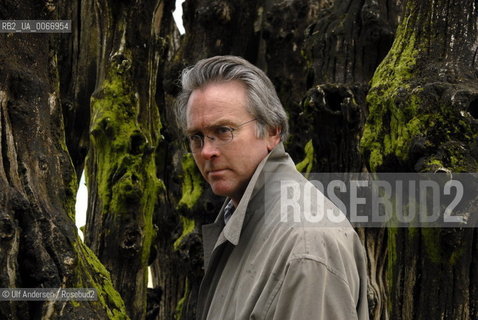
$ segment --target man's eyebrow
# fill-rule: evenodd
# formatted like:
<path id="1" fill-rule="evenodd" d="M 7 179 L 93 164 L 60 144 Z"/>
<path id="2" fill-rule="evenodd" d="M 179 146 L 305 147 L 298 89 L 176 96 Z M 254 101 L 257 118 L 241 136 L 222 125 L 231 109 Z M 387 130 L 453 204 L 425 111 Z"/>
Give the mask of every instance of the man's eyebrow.
<path id="1" fill-rule="evenodd" d="M 220 119 L 213 124 L 207 127 L 209 128 L 221 126 L 226 126 L 224 125 L 230 126 L 234 126 L 236 125 L 235 122 L 232 121 L 228 119 Z"/>
<path id="2" fill-rule="evenodd" d="M 233 127 L 237 125 L 236 123 L 228 119 L 221 119 L 208 126 L 200 128 L 190 128 L 186 130 L 186 133 L 189 135 L 198 133 L 205 129 L 208 129 L 221 126 L 233 126 Z"/>
<path id="3" fill-rule="evenodd" d="M 200 129 L 192 128 L 188 129 L 187 128 L 185 132 L 187 136 L 192 135 L 199 133 L 200 131 Z"/>

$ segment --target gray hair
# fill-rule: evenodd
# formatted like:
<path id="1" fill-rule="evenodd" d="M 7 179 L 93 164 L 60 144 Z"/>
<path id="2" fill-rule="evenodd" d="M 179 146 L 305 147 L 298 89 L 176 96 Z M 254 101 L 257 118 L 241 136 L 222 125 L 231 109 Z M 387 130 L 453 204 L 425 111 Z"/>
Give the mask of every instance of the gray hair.
<path id="1" fill-rule="evenodd" d="M 275 89 L 271 81 L 264 72 L 244 59 L 236 56 L 216 56 L 198 61 L 194 66 L 184 69 L 181 76 L 182 91 L 177 98 L 177 108 L 179 124 L 183 131 L 187 128 L 187 106 L 190 96 L 193 91 L 213 82 L 230 81 L 237 80 L 242 82 L 246 87 L 248 99 L 248 103 L 247 107 L 249 112 L 257 121 L 258 137 L 264 137 L 267 129 L 270 130 L 279 129 L 281 140 L 286 141 L 289 132 L 288 121 L 288 117 L 278 97 Z"/>

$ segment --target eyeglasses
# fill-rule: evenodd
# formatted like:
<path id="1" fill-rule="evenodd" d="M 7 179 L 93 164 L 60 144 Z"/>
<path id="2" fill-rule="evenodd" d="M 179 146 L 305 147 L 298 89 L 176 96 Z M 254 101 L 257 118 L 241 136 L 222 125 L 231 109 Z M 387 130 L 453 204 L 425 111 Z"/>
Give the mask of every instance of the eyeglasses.
<path id="1" fill-rule="evenodd" d="M 221 146 L 229 143 L 233 140 L 234 136 L 234 132 L 244 126 L 258 119 L 251 119 L 241 124 L 234 128 L 226 126 L 213 126 L 208 128 L 208 134 L 198 133 L 193 134 L 188 136 L 188 140 L 191 153 L 196 153 L 201 151 L 204 145 L 204 141 L 206 137 L 209 139 L 214 146 Z"/>

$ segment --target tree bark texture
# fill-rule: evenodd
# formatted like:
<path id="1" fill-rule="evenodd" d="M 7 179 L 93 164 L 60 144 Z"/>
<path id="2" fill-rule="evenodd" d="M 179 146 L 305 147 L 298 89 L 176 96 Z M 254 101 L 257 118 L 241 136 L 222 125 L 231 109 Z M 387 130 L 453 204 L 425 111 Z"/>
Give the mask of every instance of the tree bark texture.
<path id="1" fill-rule="evenodd" d="M 90 98 L 95 89 L 98 66 L 99 39 L 95 9 L 93 1 L 69 1 L 62 4 L 57 4 L 56 10 L 59 17 L 82 17 L 78 19 L 72 19 L 72 27 L 74 31 L 70 35 L 60 37 L 58 45 L 58 58 L 59 70 L 66 70 L 60 73 L 60 92 L 64 119 L 66 143 L 78 178 L 82 175 L 89 144 L 89 129 L 90 113 Z"/>
<path id="2" fill-rule="evenodd" d="M 0 240 L 0 263 L 5 273 L 0 274 L 0 287 L 96 287 L 100 293 L 99 304 L 0 303 L 1 319 L 65 318 L 195 319 L 195 306 L 203 271 L 200 226 L 213 220 L 223 200 L 213 195 L 186 150 L 175 117 L 175 98 L 179 91 L 177 80 L 182 69 L 202 58 L 220 54 L 240 55 L 262 68 L 272 80 L 290 118 L 291 136 L 286 146 L 301 172 L 358 172 L 363 171 L 474 172 L 477 168 L 478 147 L 476 119 L 478 115 L 477 56 L 477 1 L 419 0 L 403 4 L 398 0 L 306 0 L 278 1 L 186 0 L 183 5 L 186 34 L 180 36 L 172 19 L 174 1 L 152 0 L 135 1 L 89 0 L 0 3 L 0 19 L 72 19 L 73 33 L 65 35 L 0 34 Z M 473 228 L 466 231 L 450 229 L 387 229 L 358 229 L 367 252 L 369 272 L 369 302 L 371 319 L 477 319 L 477 235 Z M 79 177 L 85 168 L 89 194 L 85 244 L 78 239 L 74 225 L 74 199 Z M 152 266 L 154 288 L 147 290 L 147 266 Z"/>
<path id="3" fill-rule="evenodd" d="M 92 2 L 96 15 L 98 38 L 98 65 L 95 92 L 91 95 L 90 108 L 91 119 L 89 128 L 90 142 L 86 163 L 86 175 L 89 188 L 89 197 L 85 241 L 111 273 L 113 282 L 123 298 L 131 319 L 144 319 L 146 312 L 148 269 L 155 233 L 153 225 L 153 214 L 161 194 L 166 189 L 157 176 L 155 152 L 161 139 L 161 125 L 156 97 L 158 69 L 165 49 L 165 42 L 161 35 L 161 27 L 165 4 L 161 1 L 143 1 L 131 5 L 123 2 L 98 0 Z"/>
<path id="4" fill-rule="evenodd" d="M 66 144 L 61 105 L 58 54 L 59 37 L 33 34 L 0 34 L 0 41 L 0 240 L 0 287 L 21 288 L 41 287 L 46 288 L 96 288 L 99 296 L 98 302 L 51 301 L 29 302 L 0 302 L 0 319 L 59 319 L 90 318 L 105 319 L 109 318 L 127 319 L 125 306 L 121 297 L 113 287 L 109 274 L 88 247 L 79 239 L 74 220 L 75 195 L 77 188 L 77 178 Z M 21 16 L 27 19 L 58 19 L 56 15 L 34 1 L 22 2 L 14 1 L 0 5 L 1 19 L 14 19 Z M 37 15 L 38 9 L 42 9 L 42 15 Z"/>
<path id="5" fill-rule="evenodd" d="M 476 149 L 478 126 L 475 118 L 478 95 L 478 62 L 477 58 L 478 40 L 478 9 L 475 1 L 408 1 L 401 24 L 398 29 L 393 46 L 385 59 L 375 72 L 367 98 L 370 113 L 367 120 L 361 142 L 368 168 L 373 171 L 434 172 L 476 172 L 478 168 Z M 477 231 L 476 206 L 467 222 L 475 228 L 459 229 L 411 229 L 387 228 L 387 251 L 388 255 L 387 280 L 390 319 L 477 319 Z"/>

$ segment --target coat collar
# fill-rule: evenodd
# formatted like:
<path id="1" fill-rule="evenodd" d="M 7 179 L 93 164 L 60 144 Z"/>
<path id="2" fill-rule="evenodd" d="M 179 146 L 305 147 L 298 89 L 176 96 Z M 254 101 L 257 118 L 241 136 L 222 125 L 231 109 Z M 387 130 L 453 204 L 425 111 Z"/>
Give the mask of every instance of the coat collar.
<path id="1" fill-rule="evenodd" d="M 223 233 L 225 238 L 235 246 L 239 243 L 241 233 L 244 223 L 248 206 L 251 200 L 264 185 L 264 170 L 267 166 L 267 171 L 270 171 L 269 164 L 277 161 L 277 160 L 288 156 L 285 152 L 282 141 L 260 162 L 253 175 L 239 203 L 229 221 L 224 228 Z M 218 218 L 222 220 L 222 210 Z M 227 198 L 226 202 L 230 200 Z"/>
<path id="2" fill-rule="evenodd" d="M 293 162 L 285 151 L 282 141 L 260 162 L 249 182 L 243 195 L 228 223 L 224 226 L 224 209 L 226 205 L 230 200 L 229 198 L 226 199 L 214 223 L 203 226 L 204 263 L 207 266 L 214 249 L 227 241 L 236 246 L 239 242 L 241 233 L 244 225 L 249 204 L 256 194 L 261 190 L 265 183 L 265 172 L 274 172 L 281 165 L 286 164 L 295 167 Z"/>

